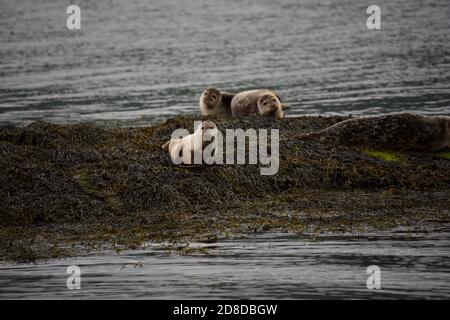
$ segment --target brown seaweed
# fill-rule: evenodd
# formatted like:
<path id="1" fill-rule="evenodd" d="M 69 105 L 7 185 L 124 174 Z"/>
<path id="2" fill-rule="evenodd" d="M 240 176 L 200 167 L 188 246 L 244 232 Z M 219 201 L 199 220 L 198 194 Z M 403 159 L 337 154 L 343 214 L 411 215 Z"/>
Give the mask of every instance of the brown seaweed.
<path id="1" fill-rule="evenodd" d="M 207 241 L 240 233 L 271 230 L 286 231 L 319 231 L 324 230 L 354 232 L 368 228 L 381 229 L 402 225 L 428 225 L 422 221 L 448 221 L 450 204 L 450 161 L 445 157 L 426 152 L 395 152 L 358 146 L 336 146 L 298 139 L 304 134 L 320 130 L 345 119 L 341 117 L 308 117 L 290 118 L 279 121 L 264 118 L 252 119 L 227 119 L 208 117 L 223 131 L 227 128 L 275 128 L 280 130 L 280 170 L 275 176 L 260 176 L 259 165 L 222 165 L 183 167 L 173 165 L 168 154 L 160 146 L 169 139 L 174 128 L 185 128 L 193 132 L 193 121 L 203 119 L 199 117 L 177 117 L 157 126 L 133 128 L 105 127 L 91 124 L 75 125 L 61 125 L 38 122 L 24 128 L 0 129 L 0 252 L 3 260 L 31 261 L 38 259 L 79 254 L 103 244 L 113 248 L 117 243 L 129 248 L 137 247 L 146 241 Z"/>

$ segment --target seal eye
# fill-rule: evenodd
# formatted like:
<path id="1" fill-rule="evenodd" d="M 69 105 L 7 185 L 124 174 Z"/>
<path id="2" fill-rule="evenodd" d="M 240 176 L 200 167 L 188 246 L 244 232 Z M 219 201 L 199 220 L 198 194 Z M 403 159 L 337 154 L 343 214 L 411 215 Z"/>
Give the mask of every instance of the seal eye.
<path id="1" fill-rule="evenodd" d="M 210 96 L 214 99 L 216 99 L 216 95 L 215 96 L 214 94 Z"/>
<path id="2" fill-rule="evenodd" d="M 263 105 L 267 105 L 267 103 L 269 102 L 265 101 L 264 100 Z"/>
<path id="3" fill-rule="evenodd" d="M 275 103 L 277 102 L 276 99 L 273 99 L 272 102 Z"/>

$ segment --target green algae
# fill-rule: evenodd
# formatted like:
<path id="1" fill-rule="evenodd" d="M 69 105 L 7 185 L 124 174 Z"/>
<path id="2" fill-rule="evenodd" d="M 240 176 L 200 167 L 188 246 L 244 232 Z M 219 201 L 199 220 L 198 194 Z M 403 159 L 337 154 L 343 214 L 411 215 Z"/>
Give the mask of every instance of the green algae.
<path id="1" fill-rule="evenodd" d="M 446 159 L 450 159 L 450 151 L 440 151 L 438 152 L 434 152 L 433 155 L 437 157 Z"/>
<path id="2" fill-rule="evenodd" d="M 365 149 L 364 152 L 369 155 L 386 161 L 395 162 L 400 162 L 401 160 L 400 156 L 396 153 L 391 151 L 387 151 L 373 150 Z"/>

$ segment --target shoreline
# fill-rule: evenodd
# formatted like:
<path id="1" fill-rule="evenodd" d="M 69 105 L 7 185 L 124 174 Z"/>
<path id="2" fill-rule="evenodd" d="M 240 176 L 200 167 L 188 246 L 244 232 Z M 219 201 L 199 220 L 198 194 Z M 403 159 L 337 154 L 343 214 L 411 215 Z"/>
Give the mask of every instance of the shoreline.
<path id="1" fill-rule="evenodd" d="M 387 230 L 400 226 L 416 226 L 425 232 L 450 221 L 450 162 L 447 151 L 439 153 L 400 152 L 354 147 L 332 146 L 297 140 L 301 134 L 319 130 L 345 119 L 340 116 L 287 118 L 281 121 L 266 119 L 221 119 L 213 117 L 181 116 L 151 127 L 104 127 L 90 124 L 64 125 L 36 122 L 24 128 L 0 128 L 1 179 L 0 194 L 0 253 L 3 261 L 28 262 L 85 254 L 101 245 L 133 249 L 148 241 L 170 241 L 174 243 L 196 241 L 212 242 L 244 232 L 361 232 L 373 230 Z M 192 130 L 193 120 L 211 119 L 221 128 L 275 128 L 280 130 L 280 170 L 275 176 L 260 176 L 259 165 L 217 165 L 186 168 L 173 165 L 168 154 L 160 147 L 177 127 Z"/>

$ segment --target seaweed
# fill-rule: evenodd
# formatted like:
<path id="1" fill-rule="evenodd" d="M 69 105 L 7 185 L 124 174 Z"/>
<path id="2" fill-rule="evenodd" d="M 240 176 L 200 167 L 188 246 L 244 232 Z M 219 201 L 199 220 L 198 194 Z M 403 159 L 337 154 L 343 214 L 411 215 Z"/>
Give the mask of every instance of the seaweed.
<path id="1" fill-rule="evenodd" d="M 299 139 L 302 134 L 320 130 L 345 119 L 341 117 L 309 117 L 289 118 L 279 121 L 268 119 L 238 119 L 186 116 L 172 119 L 153 127 L 121 128 L 88 124 L 78 125 L 64 125 L 36 122 L 26 128 L 0 128 L 0 252 L 3 260 L 27 261 L 85 253 L 100 246 L 107 246 L 115 250 L 138 247 L 147 241 L 171 241 L 175 243 L 194 241 L 211 241 L 221 237 L 230 237 L 247 232 L 282 231 L 315 231 L 359 232 L 367 228 L 382 229 L 402 224 L 413 225 L 423 220 L 448 221 L 449 215 L 450 164 L 447 152 L 438 153 L 416 152 L 394 152 L 381 149 L 329 145 Z M 173 130 L 183 127 L 193 132 L 193 121 L 204 119 L 213 120 L 224 133 L 226 129 L 271 128 L 280 129 L 280 170 L 275 176 L 260 176 L 260 165 L 205 165 L 189 167 L 175 166 L 161 145 L 169 140 Z"/>

